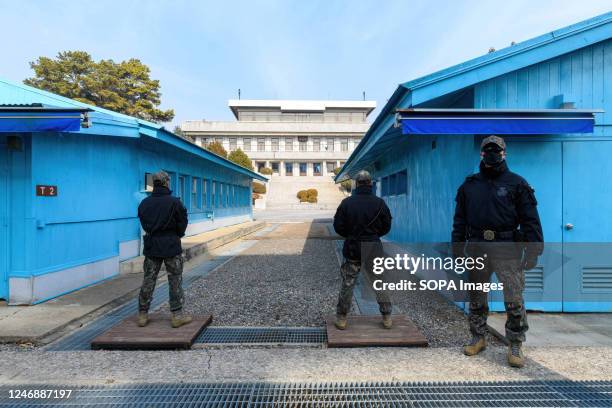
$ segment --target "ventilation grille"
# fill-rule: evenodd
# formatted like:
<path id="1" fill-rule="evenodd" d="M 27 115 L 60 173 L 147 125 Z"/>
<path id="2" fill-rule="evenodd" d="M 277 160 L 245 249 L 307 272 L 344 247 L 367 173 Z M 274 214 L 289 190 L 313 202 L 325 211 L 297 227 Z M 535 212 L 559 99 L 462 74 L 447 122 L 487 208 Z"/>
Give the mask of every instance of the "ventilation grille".
<path id="1" fill-rule="evenodd" d="M 525 271 L 525 289 L 532 291 L 543 291 L 544 287 L 544 280 L 543 267 L 537 267 L 533 269 Z"/>
<path id="2" fill-rule="evenodd" d="M 586 267 L 582 269 L 582 290 L 588 292 L 612 292 L 612 267 Z"/>

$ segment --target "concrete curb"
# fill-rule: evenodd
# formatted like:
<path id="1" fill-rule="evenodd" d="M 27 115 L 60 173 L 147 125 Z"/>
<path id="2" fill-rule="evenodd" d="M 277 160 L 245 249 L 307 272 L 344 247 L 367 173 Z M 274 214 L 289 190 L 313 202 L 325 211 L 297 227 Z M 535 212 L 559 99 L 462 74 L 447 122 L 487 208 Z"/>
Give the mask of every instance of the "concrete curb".
<path id="1" fill-rule="evenodd" d="M 109 298 L 107 302 L 98 304 L 78 316 L 74 316 L 64 321 L 58 321 L 57 326 L 43 332 L 32 335 L 0 335 L 0 343 L 31 343 L 39 345 L 44 345 L 81 326 L 122 305 L 139 294 L 139 286 L 131 289 L 122 292 L 115 297 Z M 266 223 L 262 221 L 254 221 L 240 228 L 240 224 L 234 226 L 231 232 L 217 236 L 211 239 L 193 244 L 185 244 L 183 254 L 185 258 L 185 273 L 198 265 L 205 256 L 210 254 L 212 250 L 248 235 L 265 227 Z M 142 265 L 145 257 L 139 257 L 123 262 L 120 266 L 120 276 L 126 274 L 142 275 Z M 162 281 L 165 275 L 165 270 L 163 266 L 158 278 L 158 283 Z M 105 282 L 90 286 L 82 290 L 90 290 L 97 286 L 101 289 Z M 45 307 L 45 302 L 40 305 L 28 306 L 28 308 Z M 66 296 L 72 296 L 77 292 L 72 292 Z M 19 318 L 28 319 L 28 315 Z"/>

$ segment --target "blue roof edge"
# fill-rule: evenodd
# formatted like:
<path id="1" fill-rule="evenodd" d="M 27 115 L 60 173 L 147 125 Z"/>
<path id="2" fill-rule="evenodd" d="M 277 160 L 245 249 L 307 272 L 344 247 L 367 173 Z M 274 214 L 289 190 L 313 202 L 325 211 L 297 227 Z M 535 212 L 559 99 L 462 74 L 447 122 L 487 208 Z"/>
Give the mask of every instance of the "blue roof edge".
<path id="1" fill-rule="evenodd" d="M 446 68 L 424 76 L 403 83 L 400 85 L 410 90 L 415 89 L 457 74 L 461 72 L 468 71 L 482 65 L 492 63 L 506 58 L 510 56 L 524 52 L 551 42 L 557 41 L 565 37 L 577 34 L 612 22 L 612 11 L 550 32 L 501 49 Z"/>
<path id="2" fill-rule="evenodd" d="M 60 104 L 59 107 L 76 107 L 90 109 L 93 111 L 91 117 L 93 122 L 102 125 L 111 124 L 115 126 L 127 127 L 136 131 L 140 134 L 156 137 L 160 140 L 173 145 L 181 149 L 192 153 L 247 176 L 262 181 L 268 181 L 268 179 L 258 174 L 196 145 L 186 140 L 166 129 L 162 125 L 113 111 L 93 105 L 81 102 L 65 97 L 21 83 L 17 83 L 0 78 L 0 83 L 39 95 L 49 100 L 52 100 Z M 161 137 L 157 134 L 153 135 L 147 130 L 152 130 L 163 133 L 167 138 Z"/>

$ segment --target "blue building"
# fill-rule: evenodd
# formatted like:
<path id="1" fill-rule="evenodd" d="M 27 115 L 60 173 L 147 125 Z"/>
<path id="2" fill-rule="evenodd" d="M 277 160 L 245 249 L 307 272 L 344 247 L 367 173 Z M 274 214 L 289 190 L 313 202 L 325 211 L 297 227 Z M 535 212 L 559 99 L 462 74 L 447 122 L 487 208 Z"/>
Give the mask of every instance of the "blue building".
<path id="1" fill-rule="evenodd" d="M 34 304 L 100 281 L 119 274 L 119 262 L 140 255 L 141 230 L 137 216 L 137 206 L 152 188 L 151 174 L 162 168 L 171 175 L 173 193 L 181 197 L 189 212 L 188 236 L 220 227 L 252 220 L 251 193 L 251 179 L 266 180 L 259 175 L 205 150 L 173 134 L 159 125 L 85 104 L 27 86 L 0 80 L 0 299 L 7 299 L 10 304 Z"/>
<path id="2" fill-rule="evenodd" d="M 377 193 L 385 199 L 395 217 L 389 239 L 403 243 L 449 242 L 456 190 L 468 175 L 478 171 L 480 141 L 488 134 L 499 134 L 506 138 L 509 168 L 524 176 L 535 189 L 547 244 L 539 265 L 526 276 L 527 308 L 548 311 L 612 311 L 612 12 L 599 16 L 399 85 L 362 141 L 344 166 L 337 180 L 353 176 L 360 169 L 369 169 L 377 179 Z M 494 309 L 503 310 L 502 297 L 494 295 L 491 304 Z"/>

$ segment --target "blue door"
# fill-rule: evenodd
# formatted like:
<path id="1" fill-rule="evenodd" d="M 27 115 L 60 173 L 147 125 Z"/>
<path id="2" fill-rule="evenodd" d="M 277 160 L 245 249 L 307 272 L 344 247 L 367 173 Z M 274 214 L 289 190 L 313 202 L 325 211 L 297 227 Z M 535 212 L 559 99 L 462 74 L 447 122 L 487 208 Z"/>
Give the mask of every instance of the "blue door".
<path id="1" fill-rule="evenodd" d="M 563 236 L 563 253 L 564 257 L 563 278 L 563 310 L 569 312 L 612 311 L 612 153 L 612 141 L 574 141 L 563 143 L 563 222 L 560 226 Z"/>
<path id="2" fill-rule="evenodd" d="M 562 310 L 563 289 L 562 280 L 562 242 L 563 238 L 560 226 L 562 222 L 562 146 L 561 142 L 549 141 L 531 141 L 525 138 L 513 138 L 507 137 L 507 160 L 510 170 L 524 177 L 534 189 L 538 204 L 538 209 L 542 224 L 546 243 L 544 252 L 540 258 L 537 267 L 525 273 L 525 295 L 526 309 L 553 312 Z M 504 310 L 502 293 L 494 291 L 489 303 L 492 310 L 500 311 Z"/>
<path id="3" fill-rule="evenodd" d="M 6 142 L 6 136 L 0 136 L 0 299 L 8 299 L 8 280 L 9 256 L 8 239 L 9 217 L 9 167 L 8 152 Z"/>

